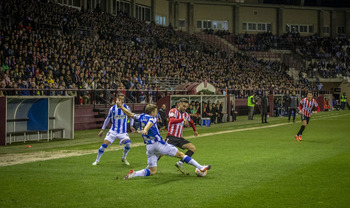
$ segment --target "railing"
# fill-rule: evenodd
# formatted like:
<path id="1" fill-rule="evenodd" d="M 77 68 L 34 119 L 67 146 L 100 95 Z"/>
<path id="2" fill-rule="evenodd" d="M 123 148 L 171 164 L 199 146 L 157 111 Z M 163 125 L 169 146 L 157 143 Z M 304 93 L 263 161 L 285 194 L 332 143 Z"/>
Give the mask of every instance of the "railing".
<path id="1" fill-rule="evenodd" d="M 114 104 L 118 93 L 123 93 L 125 96 L 126 102 L 131 103 L 156 103 L 160 99 L 166 96 L 171 95 L 188 95 L 188 91 L 184 90 L 130 90 L 98 89 L 93 90 L 85 89 L 32 89 L 10 88 L 0 88 L 0 96 L 12 95 L 25 96 L 65 96 L 69 95 L 75 97 L 75 104 L 79 105 L 92 104 L 101 104 L 103 105 Z M 233 95 L 237 98 L 246 98 L 252 93 L 258 95 L 262 95 L 264 91 L 268 91 L 270 95 L 282 95 L 289 89 L 256 89 L 252 90 L 232 89 L 217 89 L 217 95 Z M 314 96 L 318 96 L 321 94 L 333 94 L 333 92 L 325 90 L 321 91 L 314 90 Z M 296 94 L 300 94 L 302 96 L 306 96 L 308 91 L 309 90 L 295 90 Z M 290 93 L 294 90 L 289 90 Z"/>
<path id="2" fill-rule="evenodd" d="M 178 85 L 182 84 L 182 80 L 178 78 L 166 77 L 149 77 L 148 83 L 157 84 L 161 88 L 159 89 L 166 90 L 171 90 L 175 88 Z"/>
<path id="3" fill-rule="evenodd" d="M 69 95 L 75 97 L 75 105 L 96 104 L 106 104 L 104 105 L 113 104 L 115 101 L 118 93 L 123 93 L 127 102 L 130 103 L 156 103 L 160 99 L 168 95 L 176 95 L 187 94 L 186 90 L 129 90 L 102 89 L 94 89 L 96 90 L 88 89 L 34 89 L 12 88 L 0 88 L 0 96 L 12 95 L 25 96 L 65 96 Z"/>

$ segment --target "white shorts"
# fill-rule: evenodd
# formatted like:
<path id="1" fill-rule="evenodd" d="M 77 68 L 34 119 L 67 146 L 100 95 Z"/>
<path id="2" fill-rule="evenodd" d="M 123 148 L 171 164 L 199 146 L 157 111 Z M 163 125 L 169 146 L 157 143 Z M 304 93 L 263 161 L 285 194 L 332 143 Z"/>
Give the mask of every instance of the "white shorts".
<path id="1" fill-rule="evenodd" d="M 106 135 L 106 136 L 104 140 L 106 140 L 110 142 L 109 146 L 110 145 L 115 141 L 118 137 L 120 145 L 122 145 L 123 141 L 128 139 L 129 141 L 130 139 L 127 133 L 121 133 L 119 134 L 112 130 L 109 130 Z"/>
<path id="2" fill-rule="evenodd" d="M 148 144 L 146 147 L 147 151 L 146 152 L 147 156 L 147 160 L 149 167 L 153 167 L 157 166 L 158 157 L 161 155 L 165 155 L 175 157 L 176 154 L 178 150 L 176 147 L 165 142 L 156 142 L 153 144 Z"/>

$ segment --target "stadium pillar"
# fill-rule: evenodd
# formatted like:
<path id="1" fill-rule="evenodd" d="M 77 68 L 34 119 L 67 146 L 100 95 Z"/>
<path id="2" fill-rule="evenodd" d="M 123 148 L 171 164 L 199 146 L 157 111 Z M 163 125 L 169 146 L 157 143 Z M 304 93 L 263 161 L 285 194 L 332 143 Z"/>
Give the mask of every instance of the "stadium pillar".
<path id="1" fill-rule="evenodd" d="M 108 8 L 107 9 L 108 13 L 113 14 L 113 1 L 115 0 L 109 0 L 109 2 L 107 6 Z"/>
<path id="2" fill-rule="evenodd" d="M 81 0 L 84 2 L 82 4 L 85 11 L 87 10 L 87 0 Z"/>
<path id="3" fill-rule="evenodd" d="M 348 38 L 349 36 L 350 38 L 350 11 L 345 11 L 345 32 Z"/>
<path id="4" fill-rule="evenodd" d="M 174 22 L 173 26 L 176 28 L 178 28 L 179 25 L 178 24 L 179 10 L 179 4 L 180 3 L 176 2 L 174 4 Z"/>
<path id="5" fill-rule="evenodd" d="M 130 3 L 130 11 L 131 9 L 130 13 L 130 17 L 136 18 L 136 9 L 135 0 L 131 0 Z"/>
<path id="6" fill-rule="evenodd" d="M 318 27 L 319 25 L 318 29 L 318 33 L 320 34 L 320 37 L 324 37 L 324 33 L 323 29 L 324 25 L 324 10 L 319 10 L 318 15 Z"/>
<path id="7" fill-rule="evenodd" d="M 333 10 L 331 12 L 330 19 L 331 17 L 330 21 L 331 25 L 330 27 L 331 37 L 334 38 L 337 36 L 336 20 L 336 12 L 337 11 Z"/>
<path id="8" fill-rule="evenodd" d="M 187 23 L 188 27 L 188 32 L 189 34 L 193 34 L 194 32 L 193 22 L 194 20 L 194 7 L 193 3 L 188 3 L 188 15 L 187 13 L 188 25 Z"/>
<path id="9" fill-rule="evenodd" d="M 283 35 L 283 22 L 284 8 L 277 8 L 278 11 L 277 12 L 278 16 L 277 14 L 277 25 L 276 32 L 279 36 Z"/>
<path id="10" fill-rule="evenodd" d="M 169 0 L 168 6 L 169 6 L 168 10 L 170 11 L 168 11 L 169 15 L 169 24 L 173 25 L 174 27 L 174 2 L 173 0 Z"/>
<path id="11" fill-rule="evenodd" d="M 155 14 L 156 0 L 151 0 L 151 21 L 155 22 Z"/>
<path id="12" fill-rule="evenodd" d="M 237 6 L 233 6 L 234 14 L 234 27 L 233 25 L 234 31 L 232 32 L 236 35 L 238 35 L 240 33 L 239 28 L 240 25 L 239 20 L 239 9 L 240 9 L 239 5 L 235 5 Z"/>

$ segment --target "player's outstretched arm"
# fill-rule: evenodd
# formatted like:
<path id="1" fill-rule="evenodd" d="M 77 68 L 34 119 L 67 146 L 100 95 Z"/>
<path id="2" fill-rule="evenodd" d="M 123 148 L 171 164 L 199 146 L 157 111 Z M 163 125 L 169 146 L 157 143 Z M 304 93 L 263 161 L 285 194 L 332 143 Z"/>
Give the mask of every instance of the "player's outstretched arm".
<path id="1" fill-rule="evenodd" d="M 147 135 L 149 130 L 153 125 L 153 123 L 152 122 L 148 122 L 146 126 L 145 126 L 143 130 L 141 130 L 141 134 L 146 135 Z"/>
<path id="2" fill-rule="evenodd" d="M 99 137 L 102 137 L 104 129 L 105 129 L 110 121 L 110 120 L 112 116 L 112 107 L 109 111 L 108 115 L 105 120 L 103 125 L 99 133 L 98 134 Z"/>
<path id="3" fill-rule="evenodd" d="M 121 109 L 126 115 L 133 118 L 135 114 L 131 112 L 123 106 L 121 102 L 120 101 L 116 101 L 117 107 Z"/>

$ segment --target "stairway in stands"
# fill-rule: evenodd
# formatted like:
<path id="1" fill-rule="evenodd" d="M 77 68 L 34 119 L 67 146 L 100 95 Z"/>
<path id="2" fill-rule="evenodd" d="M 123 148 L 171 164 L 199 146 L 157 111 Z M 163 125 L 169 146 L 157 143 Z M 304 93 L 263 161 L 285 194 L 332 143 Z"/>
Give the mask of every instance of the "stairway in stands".
<path id="1" fill-rule="evenodd" d="M 174 89 L 177 85 L 183 84 L 181 79 L 177 78 L 165 77 L 150 77 L 147 84 L 157 84 L 160 90 L 170 90 Z"/>

